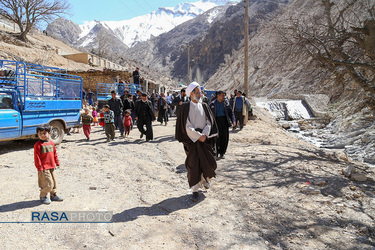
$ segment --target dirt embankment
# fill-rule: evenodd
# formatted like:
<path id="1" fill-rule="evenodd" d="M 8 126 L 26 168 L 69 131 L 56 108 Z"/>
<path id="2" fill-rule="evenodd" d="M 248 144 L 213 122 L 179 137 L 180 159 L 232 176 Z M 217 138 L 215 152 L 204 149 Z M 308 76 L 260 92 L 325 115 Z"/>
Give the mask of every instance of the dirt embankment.
<path id="1" fill-rule="evenodd" d="M 30 222 L 32 211 L 89 211 L 108 210 L 114 213 L 114 224 L 36 224 L 30 223 L 0 224 L 0 241 L 3 248 L 51 248 L 94 249 L 98 248 L 119 249 L 278 249 L 321 249 L 325 248 L 342 249 L 370 249 L 375 244 L 374 217 L 374 171 L 358 164 L 338 160 L 339 154 L 322 150 L 299 140 L 281 129 L 261 110 L 255 110 L 260 119 L 251 122 L 241 131 L 231 132 L 229 148 L 225 159 L 218 161 L 217 177 L 208 191 L 201 192 L 199 202 L 193 203 L 190 198 L 184 165 L 185 156 L 182 145 L 174 139 L 174 118 L 165 126 L 154 123 L 154 142 L 148 143 L 139 138 L 139 131 L 132 129 L 130 139 L 118 139 L 107 144 L 101 127 L 93 127 L 91 141 L 85 141 L 83 133 L 66 136 L 65 140 L 57 149 L 61 164 L 57 171 L 59 183 L 59 194 L 65 198 L 64 202 L 41 206 L 38 200 L 37 173 L 33 163 L 33 141 L 0 143 L 0 222 Z M 341 170 L 353 165 L 371 179 L 364 182 L 353 181 L 343 176 Z"/>

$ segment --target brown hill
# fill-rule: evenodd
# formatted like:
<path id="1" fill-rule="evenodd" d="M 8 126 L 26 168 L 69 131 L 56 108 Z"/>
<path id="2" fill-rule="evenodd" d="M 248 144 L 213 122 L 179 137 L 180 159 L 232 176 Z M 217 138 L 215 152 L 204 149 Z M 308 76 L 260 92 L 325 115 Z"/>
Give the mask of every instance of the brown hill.
<path id="1" fill-rule="evenodd" d="M 4 59 L 24 61 L 26 62 L 64 68 L 70 70 L 86 71 L 91 68 L 89 65 L 74 62 L 63 57 L 64 54 L 70 54 L 79 53 L 81 52 L 69 46 L 64 43 L 43 34 L 41 32 L 35 31 L 28 36 L 29 43 L 25 43 L 20 41 L 14 37 L 14 33 L 1 27 L 0 29 L 0 58 Z"/>

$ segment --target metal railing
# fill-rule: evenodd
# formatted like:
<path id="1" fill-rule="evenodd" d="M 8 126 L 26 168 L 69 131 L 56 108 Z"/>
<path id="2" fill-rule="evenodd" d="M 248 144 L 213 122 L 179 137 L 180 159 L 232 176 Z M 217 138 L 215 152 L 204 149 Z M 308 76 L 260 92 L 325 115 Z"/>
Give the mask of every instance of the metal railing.
<path id="1" fill-rule="evenodd" d="M 20 92 L 23 96 L 24 100 L 74 100 L 81 99 L 82 95 L 82 78 L 78 76 L 66 74 L 67 70 L 54 67 L 43 66 L 37 64 L 25 63 L 20 61 L 0 60 L 0 68 L 7 70 L 12 70 L 14 73 L 13 77 L 8 79 L 4 78 L 0 78 L 0 86 L 7 88 L 13 88 L 17 87 Z"/>

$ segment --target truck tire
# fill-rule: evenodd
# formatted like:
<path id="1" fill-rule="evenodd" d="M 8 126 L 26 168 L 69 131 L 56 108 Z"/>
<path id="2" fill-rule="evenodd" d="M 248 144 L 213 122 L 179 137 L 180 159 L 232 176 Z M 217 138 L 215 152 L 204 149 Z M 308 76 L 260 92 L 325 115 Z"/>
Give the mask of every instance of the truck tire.
<path id="1" fill-rule="evenodd" d="M 60 121 L 54 121 L 50 123 L 51 129 L 50 138 L 53 142 L 56 145 L 61 143 L 63 139 L 64 135 L 64 128 Z"/>

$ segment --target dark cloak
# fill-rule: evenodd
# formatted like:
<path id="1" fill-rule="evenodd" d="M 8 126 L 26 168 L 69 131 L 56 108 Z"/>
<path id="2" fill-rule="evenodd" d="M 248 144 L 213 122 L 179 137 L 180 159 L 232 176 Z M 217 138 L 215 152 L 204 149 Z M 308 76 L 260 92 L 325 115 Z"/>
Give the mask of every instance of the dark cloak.
<path id="1" fill-rule="evenodd" d="M 212 113 L 210 109 L 206 103 L 202 103 L 202 105 L 206 115 L 206 117 L 211 123 L 211 130 L 209 135 L 205 142 L 196 141 L 195 143 L 191 140 L 187 134 L 186 129 L 186 124 L 189 112 L 190 106 L 190 102 L 187 102 L 182 105 L 177 117 L 175 134 L 175 138 L 180 142 L 184 143 L 184 148 L 187 155 L 185 162 L 185 166 L 187 170 L 187 175 L 190 188 L 200 182 L 202 173 L 205 179 L 212 178 L 216 176 L 215 171 L 217 167 L 215 158 L 214 145 L 214 138 L 216 137 L 218 129 L 216 122 Z"/>

